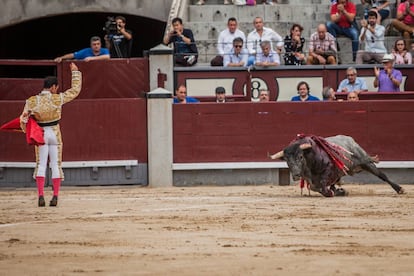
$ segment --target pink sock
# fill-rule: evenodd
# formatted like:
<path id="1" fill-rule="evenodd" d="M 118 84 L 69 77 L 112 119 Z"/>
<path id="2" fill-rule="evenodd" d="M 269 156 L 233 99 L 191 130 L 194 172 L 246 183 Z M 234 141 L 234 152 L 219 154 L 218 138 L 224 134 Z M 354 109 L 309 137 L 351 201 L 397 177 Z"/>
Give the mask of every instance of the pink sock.
<path id="1" fill-rule="evenodd" d="M 53 191 L 53 196 L 58 196 L 61 183 L 61 178 L 54 178 L 52 179 Z"/>
<path id="2" fill-rule="evenodd" d="M 38 176 L 37 178 L 36 176 L 36 183 L 38 191 L 38 196 L 44 196 L 44 189 L 45 177 Z"/>

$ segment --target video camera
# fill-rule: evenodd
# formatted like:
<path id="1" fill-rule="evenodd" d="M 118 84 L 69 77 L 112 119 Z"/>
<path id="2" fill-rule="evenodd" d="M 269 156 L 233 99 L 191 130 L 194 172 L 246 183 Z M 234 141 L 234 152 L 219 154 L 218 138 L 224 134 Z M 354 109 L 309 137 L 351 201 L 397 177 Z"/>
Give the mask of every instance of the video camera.
<path id="1" fill-rule="evenodd" d="M 114 18 L 115 17 L 107 17 L 107 21 L 106 21 L 104 26 L 103 29 L 108 34 L 116 34 L 118 30 L 118 27 L 116 22 Z"/>

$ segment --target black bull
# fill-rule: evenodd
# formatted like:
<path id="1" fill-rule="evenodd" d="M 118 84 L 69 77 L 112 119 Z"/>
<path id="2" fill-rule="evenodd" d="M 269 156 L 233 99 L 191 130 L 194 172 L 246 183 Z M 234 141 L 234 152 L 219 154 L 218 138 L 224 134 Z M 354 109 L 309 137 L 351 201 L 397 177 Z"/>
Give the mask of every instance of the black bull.
<path id="1" fill-rule="evenodd" d="M 345 166 L 345 170 L 338 167 L 324 148 L 320 147 L 311 136 L 304 136 L 296 140 L 284 149 L 277 153 L 270 156 L 273 159 L 282 159 L 286 161 L 294 180 L 305 179 L 309 184 L 312 191 L 318 192 L 325 196 L 334 196 L 338 190 L 336 190 L 335 184 L 339 183 L 341 177 L 347 174 L 352 175 L 364 170 L 373 174 L 389 184 L 396 192 L 400 194 L 404 193 L 403 188 L 393 182 L 382 172 L 375 166 L 376 159 L 368 155 L 355 141 L 352 137 L 340 135 L 320 139 L 328 142 L 332 145 L 342 150 L 342 161 Z"/>

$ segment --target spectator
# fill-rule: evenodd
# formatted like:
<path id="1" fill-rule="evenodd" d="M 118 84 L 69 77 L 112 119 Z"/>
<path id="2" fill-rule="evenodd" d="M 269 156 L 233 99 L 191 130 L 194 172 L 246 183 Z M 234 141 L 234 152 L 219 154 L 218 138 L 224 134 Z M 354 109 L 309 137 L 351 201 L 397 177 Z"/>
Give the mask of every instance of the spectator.
<path id="1" fill-rule="evenodd" d="M 315 65 L 336 64 L 337 62 L 336 58 L 337 52 L 335 41 L 335 38 L 329 33 L 327 33 L 327 29 L 325 24 L 320 24 L 317 29 L 317 32 L 313 33 L 310 38 L 309 45 L 309 52 L 307 60 L 307 65 Z"/>
<path id="2" fill-rule="evenodd" d="M 352 43 L 352 53 L 353 61 L 355 61 L 359 45 L 358 38 L 358 31 L 354 25 L 354 21 L 356 14 L 356 8 L 355 4 L 347 0 L 338 0 L 336 4 L 332 5 L 330 15 L 331 21 L 328 22 L 327 25 L 328 32 L 332 34 L 335 38 L 339 35 L 344 35 L 351 39 Z"/>
<path id="3" fill-rule="evenodd" d="M 243 39 L 240 37 L 238 37 L 233 40 L 233 47 L 230 52 L 230 54 L 224 55 L 224 66 L 227 67 L 242 67 L 247 65 L 248 55 L 247 49 L 243 47 Z"/>
<path id="4" fill-rule="evenodd" d="M 401 91 L 399 87 L 402 81 L 402 75 L 400 71 L 393 68 L 394 58 L 392 54 L 385 54 L 382 61 L 385 68 L 381 70 L 375 66 L 374 71 L 375 76 L 374 83 L 374 88 L 378 87 L 378 92 L 397 92 Z"/>
<path id="5" fill-rule="evenodd" d="M 238 24 L 236 18 L 232 17 L 228 19 L 227 25 L 227 29 L 221 31 L 218 38 L 217 49 L 219 55 L 214 58 L 211 62 L 211 66 L 223 66 L 223 60 L 225 56 L 230 54 L 232 50 L 233 44 L 233 40 L 239 36 L 242 40 L 242 46 L 246 41 L 245 35 L 242 31 L 238 29 Z"/>
<path id="6" fill-rule="evenodd" d="M 284 43 L 285 53 L 283 57 L 286 65 L 297 65 L 297 66 L 305 64 L 305 55 L 303 51 L 305 40 L 301 35 L 303 28 L 301 25 L 294 23 L 290 30 L 290 35 L 285 36 Z"/>
<path id="7" fill-rule="evenodd" d="M 185 86 L 185 85 L 182 84 L 178 86 L 176 90 L 176 96 L 173 101 L 175 103 L 182 104 L 193 103 L 197 103 L 200 101 L 196 99 L 188 96 L 187 95 L 187 90 Z"/>
<path id="8" fill-rule="evenodd" d="M 412 56 L 411 54 L 405 46 L 404 40 L 403 39 L 399 39 L 395 41 L 394 47 L 392 51 L 393 56 L 394 54 L 395 60 L 395 64 L 412 64 Z"/>
<path id="9" fill-rule="evenodd" d="M 204 5 L 205 4 L 205 0 L 200 0 L 195 4 L 198 5 Z M 224 3 L 222 4 L 227 5 L 231 4 L 229 0 L 224 0 Z"/>
<path id="10" fill-rule="evenodd" d="M 261 49 L 260 45 L 261 41 L 266 41 L 264 40 L 270 41 L 272 51 L 274 48 L 273 43 L 277 44 L 276 45 L 276 49 L 278 54 L 282 51 L 283 45 L 283 40 L 280 35 L 270 28 L 264 27 L 264 25 L 262 17 L 256 17 L 253 22 L 256 29 L 249 33 L 247 37 L 247 48 L 249 52 L 250 58 L 249 56 L 248 66 L 255 63 L 255 56 L 261 53 Z"/>
<path id="11" fill-rule="evenodd" d="M 73 53 L 69 53 L 54 59 L 55 62 L 60 62 L 63 60 L 72 59 L 89 61 L 96 60 L 103 60 L 110 59 L 110 54 L 108 49 L 106 48 L 102 48 L 101 39 L 97 36 L 93 36 L 90 40 L 90 48 L 85 48 L 79 51 Z"/>
<path id="12" fill-rule="evenodd" d="M 324 101 L 334 101 L 336 100 L 335 91 L 331 86 L 325 86 L 322 91 L 323 102 Z"/>
<path id="13" fill-rule="evenodd" d="M 390 15 L 390 9 L 389 4 L 390 6 L 390 1 L 386 0 L 361 0 L 361 4 L 364 5 L 364 16 L 366 13 L 366 17 L 363 19 L 368 19 L 368 15 L 369 11 L 374 11 L 377 15 L 377 22 L 375 23 L 379 24 Z"/>
<path id="14" fill-rule="evenodd" d="M 274 51 L 271 49 L 271 45 L 270 41 L 262 41 L 260 44 L 261 49 L 262 49 L 261 53 L 258 54 L 257 57 L 255 65 L 258 66 L 268 67 L 273 66 L 278 66 L 280 63 L 280 58 L 278 54 Z"/>
<path id="15" fill-rule="evenodd" d="M 225 89 L 225 88 L 220 86 L 215 89 L 216 101 L 216 103 L 224 103 L 226 102 Z"/>
<path id="16" fill-rule="evenodd" d="M 117 29 L 116 33 L 107 33 L 104 38 L 105 42 L 105 45 L 110 51 L 111 58 L 131 58 L 132 40 L 132 32 L 126 29 L 126 18 L 122 16 L 116 16 L 115 19 Z"/>
<path id="17" fill-rule="evenodd" d="M 361 20 L 361 24 L 362 28 L 359 40 L 361 43 L 365 42 L 365 50 L 359 50 L 357 53 L 356 63 L 359 64 L 375 62 L 381 64 L 382 58 L 387 51 L 384 44 L 385 36 L 385 27 L 377 23 L 377 13 L 373 11 L 369 11 L 368 18 L 368 23 L 365 19 Z"/>
<path id="18" fill-rule="evenodd" d="M 45 207 L 44 192 L 44 187 L 46 176 L 47 167 L 49 163 L 51 171 L 51 175 L 53 190 L 53 196 L 49 206 L 57 206 L 60 186 L 61 182 L 64 177 L 61 164 L 62 158 L 62 149 L 63 145 L 59 122 L 61 120 L 62 106 L 67 103 L 75 99 L 80 94 L 82 83 L 82 74 L 74 63 L 70 63 L 71 77 L 71 88 L 61 93 L 58 93 L 59 86 L 57 77 L 49 77 L 45 78 L 43 91 L 38 94 L 27 99 L 22 113 L 20 117 L 21 126 L 26 132 L 26 125 L 31 115 L 43 130 L 45 145 L 35 145 L 36 159 L 36 166 L 34 174 L 38 191 L 38 207 Z"/>
<path id="19" fill-rule="evenodd" d="M 365 79 L 358 77 L 357 76 L 357 70 L 353 67 L 349 67 L 346 72 L 346 74 L 347 78 L 341 81 L 339 86 L 337 90 L 337 92 L 347 92 L 347 93 L 351 92 L 355 92 L 359 94 L 361 92 L 368 91 L 368 90 Z"/>
<path id="20" fill-rule="evenodd" d="M 401 32 L 405 42 L 406 48 L 409 48 L 411 43 L 411 38 L 414 32 L 414 0 L 409 0 L 403 3 L 402 3 L 398 6 L 397 11 L 396 19 L 393 19 L 392 24 L 392 26 L 396 29 Z"/>
<path id="21" fill-rule="evenodd" d="M 319 98 L 318 98 L 314 96 L 310 95 L 310 88 L 307 82 L 303 81 L 302 81 L 298 83 L 297 88 L 297 93 L 300 95 L 292 97 L 291 101 L 319 101 Z"/>
<path id="22" fill-rule="evenodd" d="M 269 90 L 265 89 L 260 89 L 259 92 L 259 102 L 269 102 L 270 100 L 270 95 Z"/>
<path id="23" fill-rule="evenodd" d="M 175 63 L 179 65 L 188 66 L 194 66 L 197 62 L 198 56 L 198 52 L 197 48 L 192 31 L 183 27 L 182 19 L 177 17 L 172 20 L 172 29 L 164 38 L 163 42 L 167 45 L 174 42 Z"/>
<path id="24" fill-rule="evenodd" d="M 262 4 L 270 5 L 274 5 L 274 3 L 277 3 L 277 0 L 275 0 L 273 3 L 273 0 L 262 0 Z"/>
<path id="25" fill-rule="evenodd" d="M 354 92 L 351 92 L 347 94 L 347 100 L 350 101 L 359 101 L 359 98 L 358 93 Z"/>

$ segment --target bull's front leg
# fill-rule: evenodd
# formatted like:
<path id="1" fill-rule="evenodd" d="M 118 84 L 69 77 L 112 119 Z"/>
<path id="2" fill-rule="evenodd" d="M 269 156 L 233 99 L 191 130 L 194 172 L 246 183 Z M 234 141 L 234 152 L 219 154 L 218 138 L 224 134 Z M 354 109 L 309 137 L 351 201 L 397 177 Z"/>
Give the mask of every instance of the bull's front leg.
<path id="1" fill-rule="evenodd" d="M 330 185 L 325 181 L 323 180 L 319 183 L 321 184 L 320 189 L 320 191 L 319 191 L 323 196 L 328 197 L 333 197 L 335 194 L 333 190 L 331 189 L 331 185 Z"/>

